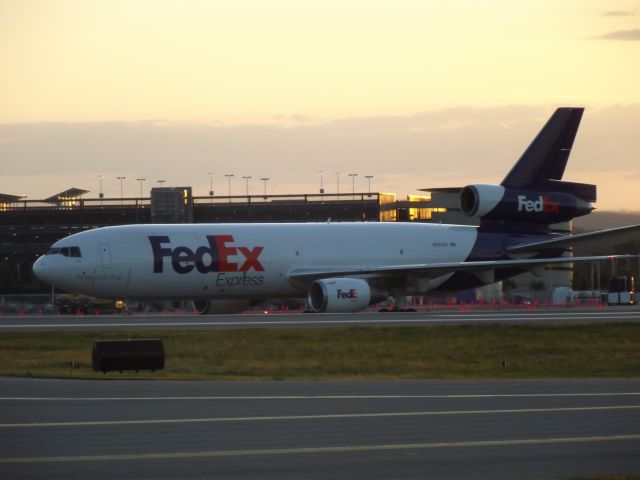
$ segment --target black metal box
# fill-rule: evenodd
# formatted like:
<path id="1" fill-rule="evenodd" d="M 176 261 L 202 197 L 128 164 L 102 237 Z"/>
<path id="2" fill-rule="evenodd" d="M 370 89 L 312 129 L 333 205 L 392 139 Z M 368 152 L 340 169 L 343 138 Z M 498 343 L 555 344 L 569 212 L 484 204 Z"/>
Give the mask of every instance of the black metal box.
<path id="1" fill-rule="evenodd" d="M 128 339 L 126 340 L 95 340 L 92 352 L 92 365 L 94 371 L 101 371 L 105 373 L 108 371 L 138 370 L 158 370 L 164 368 L 165 356 L 163 344 L 162 340 L 156 339 L 138 339 L 136 340 Z"/>

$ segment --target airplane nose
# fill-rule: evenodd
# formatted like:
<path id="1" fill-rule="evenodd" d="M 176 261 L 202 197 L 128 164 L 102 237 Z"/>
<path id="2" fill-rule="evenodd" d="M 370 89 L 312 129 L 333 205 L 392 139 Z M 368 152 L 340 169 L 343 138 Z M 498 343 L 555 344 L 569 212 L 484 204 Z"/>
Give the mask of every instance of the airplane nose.
<path id="1" fill-rule="evenodd" d="M 51 277 L 47 274 L 47 260 L 45 256 L 40 256 L 34 263 L 32 268 L 35 275 L 41 280 L 45 282 L 50 284 Z"/>

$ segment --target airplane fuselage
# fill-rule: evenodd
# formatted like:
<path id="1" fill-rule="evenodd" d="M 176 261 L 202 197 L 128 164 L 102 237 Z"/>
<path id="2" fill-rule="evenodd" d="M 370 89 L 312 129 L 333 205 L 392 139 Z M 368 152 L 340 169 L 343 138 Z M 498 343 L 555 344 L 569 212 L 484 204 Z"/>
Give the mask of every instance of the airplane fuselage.
<path id="1" fill-rule="evenodd" d="M 478 237 L 477 227 L 450 225 L 394 223 L 358 223 L 252 224 L 132 225 L 101 228 L 72 235 L 52 245 L 53 253 L 63 248 L 78 247 L 81 256 L 47 255 L 38 260 L 35 267 L 41 279 L 56 278 L 56 286 L 65 290 L 94 296 L 116 298 L 226 299 L 247 298 L 303 297 L 306 293 L 306 286 L 289 278 L 289 273 L 298 268 L 328 267 L 332 268 L 407 265 L 441 262 L 459 262 L 469 258 Z M 450 274 L 426 280 L 421 290 L 431 290 L 444 282 Z"/>

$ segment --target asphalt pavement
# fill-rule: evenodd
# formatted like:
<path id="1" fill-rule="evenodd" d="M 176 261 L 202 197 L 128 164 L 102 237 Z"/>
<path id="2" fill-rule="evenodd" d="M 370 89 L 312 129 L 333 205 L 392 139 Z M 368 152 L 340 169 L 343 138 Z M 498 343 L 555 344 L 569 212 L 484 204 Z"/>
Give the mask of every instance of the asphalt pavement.
<path id="1" fill-rule="evenodd" d="M 335 382 L 195 382 L 91 381 L 0 378 L 0 478 L 90 478 L 94 479 L 257 478 L 263 479 L 342 478 L 532 479 L 640 473 L 640 380 L 421 381 Z"/>
<path id="2" fill-rule="evenodd" d="M 640 322 L 640 307 L 550 307 L 510 309 L 478 308 L 465 307 L 429 310 L 418 312 L 369 312 L 345 314 L 314 314 L 292 313 L 285 314 L 263 313 L 249 313 L 230 315 L 200 315 L 179 313 L 115 315 L 29 315 L 0 317 L 0 331 L 73 330 L 146 329 L 190 329 L 308 327 L 320 328 L 357 325 L 362 326 L 384 326 L 503 323 L 511 324 L 542 323 L 566 324 Z"/>

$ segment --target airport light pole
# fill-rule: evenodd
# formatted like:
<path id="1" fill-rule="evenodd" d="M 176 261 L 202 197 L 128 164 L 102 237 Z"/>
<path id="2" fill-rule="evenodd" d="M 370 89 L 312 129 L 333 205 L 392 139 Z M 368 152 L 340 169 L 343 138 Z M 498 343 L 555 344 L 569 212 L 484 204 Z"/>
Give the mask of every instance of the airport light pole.
<path id="1" fill-rule="evenodd" d="M 264 187 L 264 197 L 266 200 L 267 194 L 267 181 L 271 180 L 270 179 L 269 177 L 264 177 L 259 180 L 263 181 Z"/>
<path id="2" fill-rule="evenodd" d="M 157 184 L 158 183 L 160 184 L 160 188 L 163 188 L 163 184 L 167 181 L 163 179 L 159 179 L 161 180 L 157 180 Z"/>
<path id="3" fill-rule="evenodd" d="M 102 204 L 102 199 L 104 198 L 103 189 L 103 181 L 104 175 L 98 175 L 99 183 L 99 197 L 101 200 L 101 206 Z"/>
<path id="4" fill-rule="evenodd" d="M 374 177 L 371 175 L 365 175 L 365 179 L 366 177 L 368 181 L 368 195 L 370 198 L 371 194 L 371 179 Z"/>
<path id="5" fill-rule="evenodd" d="M 351 173 L 347 175 L 352 178 L 352 197 L 355 197 L 355 177 L 359 175 L 356 173 Z"/>
<path id="6" fill-rule="evenodd" d="M 245 179 L 246 183 L 246 196 L 249 197 L 249 179 L 253 178 L 251 177 L 253 176 L 244 176 L 241 178 Z"/>
<path id="7" fill-rule="evenodd" d="M 319 193 L 322 195 L 324 194 L 323 178 L 324 170 L 319 170 L 318 172 L 320 175 L 320 189 Z M 322 198 L 324 197 L 320 197 Z"/>
<path id="8" fill-rule="evenodd" d="M 637 275 L 636 280 L 635 289 L 637 298 L 640 300 L 640 293 L 638 292 L 639 288 L 638 286 L 638 282 L 640 282 L 640 253 L 637 254 L 638 266 L 638 277 Z"/>
<path id="9" fill-rule="evenodd" d="M 143 182 L 146 181 L 146 178 L 136 178 L 137 181 L 140 182 L 140 199 L 144 198 L 143 197 Z"/>
<path id="10" fill-rule="evenodd" d="M 339 171 L 334 173 L 336 174 L 337 187 L 337 194 L 339 198 L 340 192 L 340 183 L 339 179 L 340 173 Z"/>
<path id="11" fill-rule="evenodd" d="M 231 204 L 231 178 L 235 176 L 234 174 L 225 174 L 225 178 L 226 176 L 228 179 L 228 191 L 229 201 Z"/>
<path id="12" fill-rule="evenodd" d="M 123 199 L 123 180 L 127 178 L 126 176 L 118 176 L 117 179 L 120 180 L 121 194 L 121 202 Z"/>
<path id="13" fill-rule="evenodd" d="M 213 187 L 213 177 L 214 173 L 213 172 L 209 172 L 208 174 L 210 177 L 210 186 L 209 195 L 211 198 L 214 194 Z"/>

